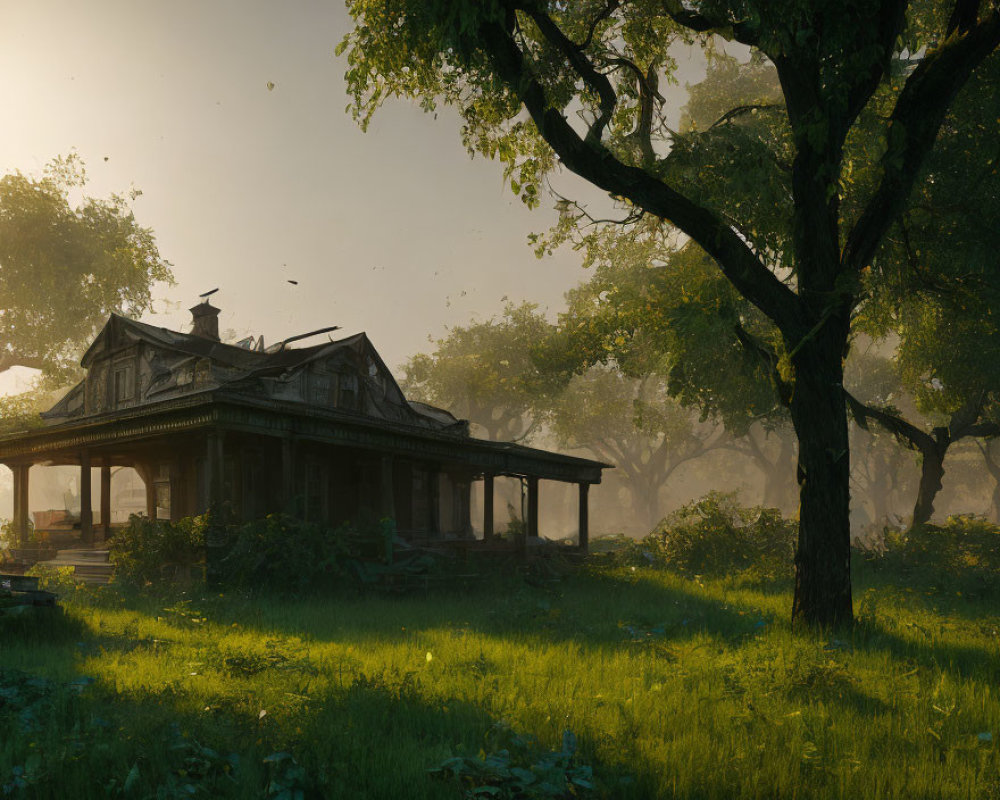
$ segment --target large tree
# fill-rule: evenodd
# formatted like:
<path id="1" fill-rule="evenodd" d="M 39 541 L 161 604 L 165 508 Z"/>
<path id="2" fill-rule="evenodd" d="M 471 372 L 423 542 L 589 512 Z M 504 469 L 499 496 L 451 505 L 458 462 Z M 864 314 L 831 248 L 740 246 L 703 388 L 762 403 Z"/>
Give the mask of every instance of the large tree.
<path id="1" fill-rule="evenodd" d="M 1000 45 L 1000 11 L 977 0 L 940 3 L 899 0 L 586 0 L 493 0 L 479 4 L 452 0 L 352 0 L 349 5 L 358 25 L 343 43 L 349 58 L 348 84 L 355 97 L 355 113 L 365 122 L 389 94 L 420 96 L 430 108 L 439 97 L 459 109 L 468 146 L 504 159 L 513 186 L 530 202 L 536 202 L 544 176 L 560 164 L 638 211 L 670 222 L 712 257 L 736 290 L 772 321 L 780 333 L 782 370 L 799 447 L 800 521 L 792 618 L 814 624 L 837 624 L 851 621 L 848 426 L 842 380 L 853 315 L 868 280 L 876 279 L 884 238 L 903 212 L 951 103 L 971 74 Z M 715 36 L 742 44 L 775 65 L 781 89 L 784 138 L 791 165 L 770 167 L 771 144 L 723 129 L 673 136 L 664 122 L 658 84 L 675 69 L 670 46 L 681 39 L 707 45 Z M 864 134 L 878 160 L 875 181 L 851 183 L 845 151 L 862 115 L 877 105 L 888 113 L 869 115 Z M 748 158 L 761 168 L 748 174 L 731 166 Z"/>
<path id="2" fill-rule="evenodd" d="M 137 223 L 130 204 L 138 192 L 101 199 L 81 194 L 86 182 L 83 163 L 73 155 L 53 160 L 39 179 L 15 171 L 0 177 L 0 372 L 16 366 L 40 369 L 51 375 L 73 367 L 81 349 L 112 311 L 135 316 L 151 308 L 153 283 L 172 280 L 169 265 L 160 255 L 152 232 Z"/>

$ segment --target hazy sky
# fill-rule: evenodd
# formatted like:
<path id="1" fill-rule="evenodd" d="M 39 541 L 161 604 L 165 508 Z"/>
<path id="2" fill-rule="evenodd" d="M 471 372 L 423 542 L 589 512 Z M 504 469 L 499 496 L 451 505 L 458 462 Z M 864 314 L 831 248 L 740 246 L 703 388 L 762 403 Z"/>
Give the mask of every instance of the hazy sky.
<path id="1" fill-rule="evenodd" d="M 393 368 L 454 325 L 499 313 L 504 298 L 534 301 L 554 312 L 561 306 L 563 293 L 586 276 L 572 251 L 538 262 L 525 242 L 528 232 L 544 230 L 553 219 L 549 209 L 530 212 L 502 185 L 500 164 L 468 156 L 460 142 L 458 121 L 452 114 L 426 115 L 408 101 L 389 101 L 365 135 L 345 112 L 344 61 L 332 53 L 351 23 L 341 2 L 218 0 L 155 2 L 150 0 L 0 0 L 0 109 L 0 169 L 38 172 L 50 158 L 74 148 L 87 163 L 91 195 L 141 188 L 134 212 L 141 223 L 155 230 L 162 255 L 173 263 L 177 286 L 160 288 L 160 313 L 146 320 L 167 327 L 184 327 L 199 293 L 217 287 L 222 330 L 263 333 L 267 342 L 335 323 L 347 334 L 364 329 Z M 692 81 L 704 70 L 694 55 L 683 68 Z M 680 104 L 684 92 L 677 89 L 671 99 Z"/>

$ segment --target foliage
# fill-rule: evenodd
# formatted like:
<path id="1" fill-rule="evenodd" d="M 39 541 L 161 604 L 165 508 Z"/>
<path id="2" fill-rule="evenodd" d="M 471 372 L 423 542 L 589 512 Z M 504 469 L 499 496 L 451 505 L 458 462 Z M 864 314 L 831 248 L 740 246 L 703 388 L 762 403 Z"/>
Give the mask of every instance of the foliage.
<path id="1" fill-rule="evenodd" d="M 751 570 L 764 575 L 788 575 L 792 567 L 795 548 L 796 521 L 784 519 L 778 510 L 759 507 L 741 507 L 737 501 L 737 495 L 712 492 L 701 499 L 688 504 L 664 519 L 656 529 L 638 545 L 641 552 L 649 554 L 651 558 L 683 573 L 722 576 Z"/>
<path id="2" fill-rule="evenodd" d="M 128 197 L 115 194 L 105 200 L 84 196 L 73 206 L 70 196 L 87 184 L 83 161 L 74 154 L 52 160 L 41 178 L 33 178 L 16 171 L 0 177 L 0 295 L 4 306 L 0 315 L 0 371 L 16 365 L 35 367 L 54 374 L 71 368 L 81 348 L 112 312 L 136 316 L 151 308 L 153 283 L 171 280 L 170 264 L 160 256 L 153 233 L 136 222 L 131 204 L 141 193 L 134 189 Z"/>
<path id="3" fill-rule="evenodd" d="M 505 800 L 520 800 L 590 796 L 594 788 L 592 767 L 577 764 L 576 751 L 576 736 L 569 730 L 564 731 L 561 748 L 557 751 L 545 752 L 540 750 L 537 740 L 516 734 L 500 725 L 493 738 L 502 738 L 507 746 L 478 757 L 456 756 L 447 759 L 428 772 L 434 776 L 458 781 L 463 787 L 465 798 L 495 797 Z"/>
<path id="4" fill-rule="evenodd" d="M 44 423 L 39 415 L 40 411 L 45 410 L 45 397 L 38 392 L 26 392 L 19 394 L 0 397 L 0 435 L 41 427 Z"/>
<path id="5" fill-rule="evenodd" d="M 126 586 L 141 587 L 152 585 L 168 584 L 173 581 L 189 581 L 201 572 L 205 559 L 207 516 L 186 517 L 175 522 L 155 520 L 133 515 L 126 526 L 116 533 L 110 544 L 110 560 L 114 567 L 114 581 Z"/>
<path id="6" fill-rule="evenodd" d="M 0 522 L 0 551 L 7 550 L 18 546 L 17 535 L 14 524 L 14 520 L 8 519 Z M 28 541 L 33 543 L 36 539 L 33 522 L 30 518 L 27 520 L 28 536 Z"/>
<path id="7" fill-rule="evenodd" d="M 919 576 L 922 582 L 979 594 L 995 595 L 1000 587 L 1000 527 L 984 518 L 971 515 L 950 516 L 942 525 L 925 525 L 907 532 L 886 529 L 884 552 L 872 557 L 882 568 Z"/>
<path id="8" fill-rule="evenodd" d="M 334 586 L 345 574 L 344 558 L 354 551 L 348 539 L 358 537 L 358 531 L 348 524 L 334 530 L 324 525 L 304 521 L 282 514 L 271 514 L 262 519 L 247 522 L 228 528 L 223 534 L 223 541 L 212 551 L 212 567 L 215 578 L 225 587 L 266 593 L 299 592 Z M 377 534 L 372 529 L 365 538 L 375 541 Z"/>
<path id="9" fill-rule="evenodd" d="M 545 406 L 543 399 L 553 387 L 553 375 L 537 365 L 536 356 L 552 327 L 532 303 L 519 306 L 507 304 L 502 317 L 451 329 L 447 337 L 436 341 L 434 353 L 414 355 L 404 367 L 405 375 L 402 386 L 413 398 L 441 406 L 481 427 L 491 440 L 519 440 L 529 437 L 538 425 Z"/>

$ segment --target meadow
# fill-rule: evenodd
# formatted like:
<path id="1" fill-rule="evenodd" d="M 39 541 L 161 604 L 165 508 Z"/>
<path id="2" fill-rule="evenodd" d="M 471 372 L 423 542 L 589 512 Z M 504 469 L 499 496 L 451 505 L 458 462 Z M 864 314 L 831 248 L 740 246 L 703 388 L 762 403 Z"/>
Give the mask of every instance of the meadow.
<path id="1" fill-rule="evenodd" d="M 497 574 L 463 590 L 438 589 L 398 596 L 255 597 L 198 590 L 157 596 L 65 587 L 61 611 L 46 618 L 0 620 L 0 797 L 51 798 L 180 797 L 311 798 L 609 797 L 617 798 L 1000 798 L 1000 613 L 995 599 L 879 569 L 858 558 L 855 579 L 857 626 L 847 634 L 794 630 L 788 622 L 792 588 L 786 578 L 736 577 L 710 579 L 596 557 L 582 567 L 537 574 Z"/>

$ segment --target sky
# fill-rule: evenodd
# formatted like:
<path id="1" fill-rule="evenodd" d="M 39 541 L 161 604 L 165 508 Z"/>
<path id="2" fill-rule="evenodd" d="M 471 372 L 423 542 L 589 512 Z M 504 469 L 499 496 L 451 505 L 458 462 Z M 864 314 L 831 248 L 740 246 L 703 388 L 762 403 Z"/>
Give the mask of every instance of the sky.
<path id="1" fill-rule="evenodd" d="M 454 327 L 501 313 L 505 300 L 535 302 L 554 315 L 562 306 L 564 292 L 586 278 L 578 254 L 568 250 L 539 262 L 526 242 L 528 233 L 545 230 L 555 218 L 550 208 L 530 212 L 503 184 L 500 164 L 469 156 L 460 141 L 458 117 L 445 109 L 436 119 L 406 100 L 388 101 L 365 134 L 346 113 L 345 62 L 333 50 L 352 24 L 342 2 L 231 0 L 156 2 L 150 0 L 0 0 L 0 109 L 0 170 L 39 173 L 50 158 L 74 150 L 86 161 L 92 196 L 141 189 L 134 208 L 139 223 L 154 230 L 162 256 L 172 263 L 176 286 L 157 288 L 157 313 L 145 321 L 176 329 L 189 329 L 189 308 L 203 291 L 220 288 L 211 301 L 222 309 L 220 328 L 239 334 L 263 334 L 268 343 L 328 325 L 341 325 L 346 336 L 364 329 L 393 369 Z M 568 193 L 600 202 L 600 195 L 570 175 L 559 186 Z M 694 81 L 704 72 L 703 63 L 695 52 L 681 60 L 682 75 Z M 678 109 L 685 94 L 679 86 L 669 98 Z"/>

